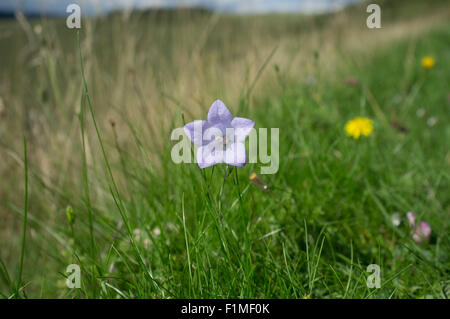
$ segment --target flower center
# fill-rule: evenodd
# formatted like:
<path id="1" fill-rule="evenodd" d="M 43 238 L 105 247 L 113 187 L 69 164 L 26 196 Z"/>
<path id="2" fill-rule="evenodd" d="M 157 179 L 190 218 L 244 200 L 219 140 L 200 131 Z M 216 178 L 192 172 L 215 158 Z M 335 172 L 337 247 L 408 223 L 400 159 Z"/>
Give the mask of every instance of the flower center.
<path id="1" fill-rule="evenodd" d="M 215 142 L 219 144 L 222 144 L 224 149 L 228 148 L 226 147 L 232 144 L 234 139 L 233 140 L 233 136 L 223 135 L 225 136 L 216 136 L 215 138 Z"/>

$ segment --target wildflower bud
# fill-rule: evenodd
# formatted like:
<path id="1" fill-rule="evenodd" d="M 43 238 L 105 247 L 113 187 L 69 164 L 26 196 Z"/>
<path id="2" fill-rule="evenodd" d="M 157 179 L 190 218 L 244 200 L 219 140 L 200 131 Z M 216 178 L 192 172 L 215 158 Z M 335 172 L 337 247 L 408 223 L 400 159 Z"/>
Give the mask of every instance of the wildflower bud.
<path id="1" fill-rule="evenodd" d="M 70 206 L 69 205 L 66 209 L 66 217 L 70 225 L 73 225 L 75 220 L 75 217 L 73 208 Z"/>
<path id="2" fill-rule="evenodd" d="M 265 192 L 269 192 L 270 190 L 268 183 L 264 180 L 257 174 L 256 173 L 252 173 L 250 177 L 250 182 L 254 185 L 260 189 Z"/>
<path id="3" fill-rule="evenodd" d="M 416 217 L 414 213 L 412 212 L 408 212 L 407 215 L 407 217 L 409 225 L 412 229 L 415 228 L 416 221 Z"/>

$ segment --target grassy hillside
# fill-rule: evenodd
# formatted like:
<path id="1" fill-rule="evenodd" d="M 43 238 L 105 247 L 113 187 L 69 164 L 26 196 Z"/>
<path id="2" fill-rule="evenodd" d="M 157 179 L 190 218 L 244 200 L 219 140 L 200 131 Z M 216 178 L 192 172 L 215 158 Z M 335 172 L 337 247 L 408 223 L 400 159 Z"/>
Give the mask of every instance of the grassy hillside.
<path id="1" fill-rule="evenodd" d="M 27 234 L 20 297 L 159 298 L 207 297 L 340 298 L 443 298 L 450 266 L 449 217 L 449 72 L 450 6 L 444 1 L 383 1 L 382 5 L 382 29 L 368 30 L 364 4 L 338 13 L 318 16 L 284 15 L 232 16 L 193 11 L 117 14 L 83 21 L 80 44 L 93 115 L 85 94 L 75 31 L 64 28 L 64 20 L 7 20 L 0 22 L 0 130 L 0 294 L 6 298 L 15 294 L 19 275 L 24 205 L 24 174 L 27 167 L 29 179 Z M 261 164 L 249 164 L 228 174 L 224 164 L 202 170 L 195 164 L 174 164 L 170 157 L 170 130 L 196 119 L 204 119 L 213 100 L 222 99 L 234 115 L 254 119 L 257 128 L 280 128 L 280 166 L 277 174 L 261 176 L 273 191 L 267 194 L 250 183 L 251 173 L 260 171 Z M 430 242 L 417 243 L 413 238 L 405 215 L 412 210 L 432 227 Z M 374 133 L 356 140 L 346 135 L 345 123 L 358 115 L 373 120 Z M 82 289 L 68 289 L 65 284 L 66 267 L 75 262 L 82 270 Z M 381 289 L 369 289 L 366 284 L 368 264 L 381 266 Z M 433 56 L 437 65 L 425 71 L 420 60 L 427 55 Z M 24 164 L 23 135 L 27 137 L 28 163 Z M 400 226 L 392 224 L 392 216 L 398 212 L 402 218 Z M 93 114 L 100 134 L 94 129 Z M 73 210 L 74 220 L 66 217 Z"/>

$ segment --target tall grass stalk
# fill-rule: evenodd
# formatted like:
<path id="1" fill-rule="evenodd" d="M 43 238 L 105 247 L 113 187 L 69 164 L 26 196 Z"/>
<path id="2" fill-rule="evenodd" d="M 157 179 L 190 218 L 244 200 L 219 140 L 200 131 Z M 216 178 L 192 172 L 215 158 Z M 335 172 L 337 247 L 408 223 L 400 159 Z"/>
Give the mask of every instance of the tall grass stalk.
<path id="1" fill-rule="evenodd" d="M 18 272 L 17 283 L 15 297 L 18 298 L 22 282 L 22 278 L 23 264 L 25 255 L 26 233 L 27 229 L 28 205 L 28 162 L 27 145 L 27 141 L 25 135 L 23 140 L 24 158 L 24 189 L 25 187 L 24 194 L 24 208 L 23 215 L 24 213 L 23 221 L 22 240 L 21 247 L 20 260 Z"/>

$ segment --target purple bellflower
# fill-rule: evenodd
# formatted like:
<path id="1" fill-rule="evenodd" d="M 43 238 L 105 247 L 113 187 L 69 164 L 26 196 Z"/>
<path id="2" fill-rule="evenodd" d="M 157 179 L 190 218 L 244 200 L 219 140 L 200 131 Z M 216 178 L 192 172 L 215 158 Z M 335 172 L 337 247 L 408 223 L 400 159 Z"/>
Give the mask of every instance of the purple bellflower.
<path id="1" fill-rule="evenodd" d="M 230 112 L 222 101 L 216 100 L 211 106 L 207 116 L 207 120 L 199 120 L 188 123 L 184 127 L 185 132 L 188 137 L 194 144 L 198 146 L 196 158 L 198 164 L 200 168 L 208 167 L 216 164 L 223 163 L 235 166 L 244 166 L 246 163 L 245 139 L 250 133 L 255 123 L 251 120 L 245 118 L 233 117 Z"/>

